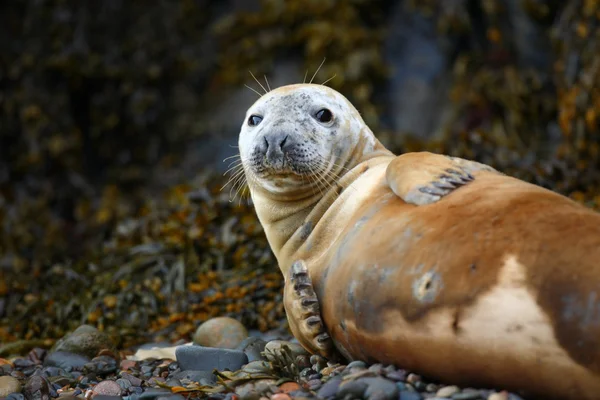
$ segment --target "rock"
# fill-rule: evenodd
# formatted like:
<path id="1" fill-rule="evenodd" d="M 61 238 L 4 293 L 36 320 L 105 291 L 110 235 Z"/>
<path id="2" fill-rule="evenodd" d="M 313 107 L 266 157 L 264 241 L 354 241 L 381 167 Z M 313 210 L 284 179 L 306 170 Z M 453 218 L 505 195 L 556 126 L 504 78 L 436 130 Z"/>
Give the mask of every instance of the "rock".
<path id="1" fill-rule="evenodd" d="M 173 394 L 169 394 L 161 395 L 158 397 L 156 397 L 156 400 L 185 400 L 187 399 L 183 396 L 179 394 L 171 393 Z"/>
<path id="2" fill-rule="evenodd" d="M 472 390 L 474 391 L 468 391 L 464 390 L 463 392 L 457 393 L 452 396 L 452 400 L 475 400 L 484 399 L 479 391 Z"/>
<path id="3" fill-rule="evenodd" d="M 265 350 L 265 347 L 267 342 L 259 338 L 251 336 L 243 340 L 236 348 L 236 349 L 244 352 L 247 356 L 249 362 L 261 360 L 265 360 L 261 353 Z"/>
<path id="4" fill-rule="evenodd" d="M 490 394 L 487 399 L 488 400 L 509 400 L 509 396 L 507 392 L 503 391 L 504 392 L 494 393 Z"/>
<path id="5" fill-rule="evenodd" d="M 83 355 L 92 358 L 96 356 L 101 349 L 109 349 L 114 351 L 114 345 L 108 336 L 94 327 L 89 325 L 82 325 L 76 329 L 76 330 L 60 339 L 56 343 L 52 348 L 51 352 L 64 351 Z"/>
<path id="6" fill-rule="evenodd" d="M 386 373 L 386 377 L 395 381 L 405 381 L 407 376 L 406 372 L 402 370 L 397 370 Z"/>
<path id="7" fill-rule="evenodd" d="M 237 350 L 206 347 L 194 345 L 190 346 L 181 346 L 176 349 L 176 358 L 179 365 L 182 370 L 209 371 L 216 369 L 220 371 L 225 370 L 235 371 L 239 369 L 248 362 L 248 358 L 244 352 Z"/>
<path id="8" fill-rule="evenodd" d="M 10 393 L 6 398 L 6 400 L 25 400 L 25 396 L 23 394 L 19 393 Z"/>
<path id="9" fill-rule="evenodd" d="M 216 376 L 210 371 L 183 370 L 173 375 L 173 378 L 181 380 L 182 379 L 187 379 L 193 382 L 196 382 L 202 385 L 208 385 L 216 383 Z"/>
<path id="10" fill-rule="evenodd" d="M 272 371 L 272 367 L 270 363 L 266 361 L 252 361 L 243 366 L 242 370 L 249 373 L 271 373 Z"/>
<path id="11" fill-rule="evenodd" d="M 228 317 L 216 317 L 208 320 L 200 325 L 195 332 L 193 339 L 194 344 L 201 346 L 208 347 L 230 349 L 234 349 L 240 345 L 248 336 L 248 332 L 244 326 L 238 320 Z"/>
<path id="12" fill-rule="evenodd" d="M 307 382 L 307 386 L 309 390 L 314 391 L 318 390 L 322 385 L 322 383 L 320 379 L 312 379 Z"/>
<path id="13" fill-rule="evenodd" d="M 50 400 L 50 389 L 48 381 L 40 375 L 35 375 L 30 377 L 27 381 L 23 390 L 23 394 L 27 400 Z"/>
<path id="14" fill-rule="evenodd" d="M 112 396 L 121 396 L 123 391 L 121 387 L 117 382 L 109 380 L 105 380 L 98 383 L 92 390 L 93 396 L 101 395 Z"/>
<path id="15" fill-rule="evenodd" d="M 55 367 L 63 369 L 71 368 L 72 369 L 81 369 L 83 366 L 91 361 L 89 357 L 71 352 L 63 351 L 57 351 L 49 354 L 44 360 L 43 365 L 47 367 Z"/>
<path id="16" fill-rule="evenodd" d="M 20 383 L 17 379 L 10 376 L 0 376 L 0 398 L 5 397 L 12 393 L 19 393 L 22 388 Z"/>
<path id="17" fill-rule="evenodd" d="M 419 393 L 411 391 L 401 391 L 399 395 L 398 400 L 420 400 L 423 398 L 422 397 Z"/>
<path id="18" fill-rule="evenodd" d="M 300 386 L 298 383 L 294 382 L 285 382 L 279 386 L 279 388 L 282 392 L 287 393 L 293 392 L 299 390 L 300 390 Z"/>
<path id="19" fill-rule="evenodd" d="M 367 367 L 366 363 L 362 361 L 358 360 L 357 361 L 353 361 L 348 364 L 346 368 L 349 369 L 353 368 L 360 369 L 366 369 Z"/>
<path id="20" fill-rule="evenodd" d="M 291 400 L 291 398 L 288 394 L 284 393 L 277 393 L 272 396 L 271 395 L 271 400 Z"/>
<path id="21" fill-rule="evenodd" d="M 142 400 L 142 399 L 147 400 L 155 399 L 161 396 L 169 395 L 172 393 L 170 389 L 164 388 L 147 388 L 139 397 L 139 399 Z"/>
<path id="22" fill-rule="evenodd" d="M 265 356 L 267 360 L 272 361 L 279 357 L 284 348 L 290 349 L 292 360 L 299 356 L 309 356 L 308 352 L 304 349 L 301 345 L 287 341 L 281 340 L 272 340 L 267 343 L 264 350 Z"/>
<path id="23" fill-rule="evenodd" d="M 323 398 L 327 398 L 331 397 L 335 395 L 339 387 L 342 380 L 342 376 L 335 376 L 324 383 L 317 393 L 318 397 Z"/>
<path id="24" fill-rule="evenodd" d="M 364 380 L 353 380 L 342 383 L 338 388 L 337 397 L 342 398 L 347 398 L 345 397 L 354 398 L 363 398 L 368 385 Z"/>
<path id="25" fill-rule="evenodd" d="M 381 399 L 390 400 L 398 398 L 398 389 L 396 385 L 393 381 L 388 380 L 381 377 L 374 377 L 372 378 L 366 378 L 362 379 L 368 384 L 368 386 L 364 394 L 364 396 L 370 399 Z"/>
<path id="26" fill-rule="evenodd" d="M 126 372 L 122 372 L 119 374 L 121 378 L 126 380 L 130 382 L 132 386 L 141 386 L 142 382 L 142 380 L 141 379 L 130 374 Z"/>
<path id="27" fill-rule="evenodd" d="M 454 395 L 455 394 L 460 392 L 460 388 L 456 386 L 446 386 L 441 388 L 436 392 L 436 396 L 442 398 L 446 397 L 448 398 Z"/>
<path id="28" fill-rule="evenodd" d="M 93 396 L 93 398 L 95 400 L 121 400 L 122 398 L 121 396 L 105 395 L 97 395 Z"/>

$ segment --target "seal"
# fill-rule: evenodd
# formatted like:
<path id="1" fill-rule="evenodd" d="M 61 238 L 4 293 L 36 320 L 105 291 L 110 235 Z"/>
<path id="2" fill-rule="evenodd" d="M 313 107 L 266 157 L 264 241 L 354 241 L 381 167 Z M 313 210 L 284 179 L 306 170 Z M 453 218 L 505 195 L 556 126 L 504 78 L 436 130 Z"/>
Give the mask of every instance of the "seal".
<path id="1" fill-rule="evenodd" d="M 447 383 L 513 390 L 528 396 L 568 399 L 596 399 L 600 390 L 600 214 L 555 192 L 515 178 L 477 162 L 426 152 L 394 155 L 378 141 L 353 105 L 340 93 L 323 85 L 301 84 L 277 88 L 260 97 L 248 110 L 239 135 L 239 153 L 255 210 L 284 277 L 284 304 L 292 333 L 308 351 L 325 356 L 392 364 Z"/>

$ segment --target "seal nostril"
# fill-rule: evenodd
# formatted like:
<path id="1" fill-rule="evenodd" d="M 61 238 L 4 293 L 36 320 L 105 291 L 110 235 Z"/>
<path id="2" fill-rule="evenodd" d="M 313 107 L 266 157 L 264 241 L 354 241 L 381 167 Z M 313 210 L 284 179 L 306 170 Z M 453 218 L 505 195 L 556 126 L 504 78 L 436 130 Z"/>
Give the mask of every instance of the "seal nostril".
<path id="1" fill-rule="evenodd" d="M 264 149 L 268 149 L 269 147 L 269 143 L 266 137 L 263 137 L 265 144 L 266 148 Z"/>
<path id="2" fill-rule="evenodd" d="M 280 143 L 280 149 L 284 150 L 283 149 L 283 148 L 288 138 L 288 135 L 286 135 Z"/>

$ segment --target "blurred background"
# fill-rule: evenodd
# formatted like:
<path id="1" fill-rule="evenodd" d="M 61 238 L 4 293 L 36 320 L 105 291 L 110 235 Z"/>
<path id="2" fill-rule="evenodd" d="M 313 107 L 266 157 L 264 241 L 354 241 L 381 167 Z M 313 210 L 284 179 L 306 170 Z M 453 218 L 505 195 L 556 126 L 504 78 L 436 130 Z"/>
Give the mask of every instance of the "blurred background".
<path id="1" fill-rule="evenodd" d="M 4 0 L 0 6 L 0 330 L 0 355 L 36 346 L 46 346 L 83 322 L 109 333 L 121 347 L 152 341 L 188 340 L 198 324 L 214 315 L 232 315 L 254 330 L 286 329 L 281 300 L 281 276 L 247 197 L 242 199 L 229 190 L 224 159 L 236 153 L 237 135 L 246 110 L 258 96 L 243 84 L 261 90 L 249 72 L 272 87 L 301 82 L 319 69 L 313 81 L 338 89 L 354 103 L 378 138 L 396 153 L 426 149 L 478 160 L 513 175 L 560 192 L 596 209 L 600 204 L 599 144 L 600 82 L 600 2 L 595 0 L 396 0 L 273 0 L 87 1 L 65 0 Z"/>

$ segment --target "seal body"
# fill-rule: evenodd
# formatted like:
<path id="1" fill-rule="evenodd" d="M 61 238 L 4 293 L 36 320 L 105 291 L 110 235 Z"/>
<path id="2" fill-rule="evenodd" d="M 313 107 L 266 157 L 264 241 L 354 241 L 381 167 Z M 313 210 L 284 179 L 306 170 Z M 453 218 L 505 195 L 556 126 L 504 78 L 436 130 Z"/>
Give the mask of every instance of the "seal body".
<path id="1" fill-rule="evenodd" d="M 320 318 L 311 310 L 310 318 L 301 304 L 302 296 L 317 294 L 322 322 L 335 347 L 344 357 L 395 365 L 447 383 L 512 390 L 547 399 L 598 399 L 600 392 L 600 215 L 557 193 L 499 173 L 481 164 L 431 154 L 395 156 L 378 142 L 350 103 L 339 93 L 319 85 L 291 85 L 268 93 L 250 108 L 240 134 L 240 155 L 256 211 L 286 280 L 284 299 L 292 332 L 309 351 L 320 352 L 314 341 Z M 300 274 L 310 275 L 310 283 L 300 275 L 289 277 L 292 264 Z M 466 167 L 453 178 L 444 174 L 456 171 L 447 166 Z"/>
<path id="2" fill-rule="evenodd" d="M 382 176 L 377 184 L 369 183 L 369 197 L 355 208 L 344 229 L 321 260 L 309 266 L 327 328 L 339 350 L 348 358 L 393 364 L 448 382 L 476 386 L 506 388 L 544 397 L 589 399 L 598 398 L 600 388 L 600 215 L 560 195 L 510 177 L 481 172 L 473 182 L 448 195 L 440 202 L 421 207 L 406 204 L 391 192 Z"/>

